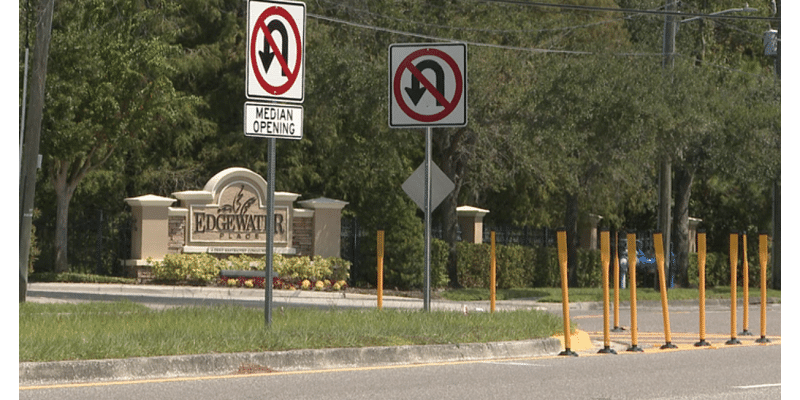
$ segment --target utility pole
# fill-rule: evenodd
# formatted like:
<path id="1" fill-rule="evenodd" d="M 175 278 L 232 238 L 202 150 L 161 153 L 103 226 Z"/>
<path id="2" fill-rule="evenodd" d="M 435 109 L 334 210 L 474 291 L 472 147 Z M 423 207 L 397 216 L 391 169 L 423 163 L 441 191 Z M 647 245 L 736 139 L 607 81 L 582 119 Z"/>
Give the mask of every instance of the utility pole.
<path id="1" fill-rule="evenodd" d="M 659 176 L 659 198 L 658 221 L 658 229 L 663 233 L 663 247 L 666 253 L 667 271 L 667 276 L 672 276 L 671 271 L 671 249 L 670 245 L 671 241 L 671 233 L 672 217 L 671 213 L 672 195 L 672 160 L 669 154 L 664 153 L 660 161 Z M 677 17 L 673 14 L 666 14 L 665 19 L 663 45 L 663 53 L 662 66 L 669 74 L 674 66 L 675 42 L 677 27 Z M 678 7 L 678 0 L 666 0 L 665 11 L 672 13 L 676 12 Z"/>
<path id="2" fill-rule="evenodd" d="M 54 0 L 42 0 L 37 10 L 36 37 L 33 58 L 31 85 L 30 107 L 26 117 L 22 168 L 20 180 L 20 221 L 19 244 L 20 248 L 19 259 L 19 302 L 26 301 L 28 278 L 28 265 L 30 253 L 31 233 L 36 179 L 39 155 L 39 147 L 45 92 L 45 84 L 53 15 L 54 9 Z"/>
<path id="3" fill-rule="evenodd" d="M 780 290 L 781 286 L 781 203 L 781 183 L 780 181 L 781 173 L 779 169 L 776 177 L 773 182 L 772 204 L 773 210 L 773 250 L 771 259 L 772 263 L 772 284 L 773 288 Z M 774 57 L 774 66 L 776 78 L 776 84 L 780 85 L 781 50 L 780 33 L 781 25 L 778 23 L 777 29 L 772 28 L 767 31 L 764 36 L 765 55 Z M 772 0 L 772 17 L 780 16 L 780 1 Z"/>
<path id="4" fill-rule="evenodd" d="M 670 155 L 665 153 L 660 161 L 659 170 L 659 195 L 658 228 L 663 234 L 663 242 L 667 265 L 669 266 L 668 283 L 673 275 L 672 266 L 672 247 L 670 246 L 672 229 L 672 160 Z M 676 14 L 678 12 L 679 0 L 666 0 L 665 7 L 666 12 L 664 29 L 662 66 L 666 73 L 670 73 L 674 66 L 675 50 L 675 40 L 679 24 L 704 18 L 700 16 L 680 20 Z M 745 7 L 724 10 L 707 14 L 711 16 L 737 12 L 754 12 L 758 10 L 750 7 L 745 2 Z M 683 250 L 679 249 L 675 253 Z"/>

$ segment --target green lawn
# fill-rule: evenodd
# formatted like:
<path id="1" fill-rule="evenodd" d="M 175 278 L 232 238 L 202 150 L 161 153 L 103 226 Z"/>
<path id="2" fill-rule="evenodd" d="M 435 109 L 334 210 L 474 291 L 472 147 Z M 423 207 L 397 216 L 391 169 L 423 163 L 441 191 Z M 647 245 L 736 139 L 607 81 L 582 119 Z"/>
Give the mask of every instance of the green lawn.
<path id="1" fill-rule="evenodd" d="M 236 306 L 178 308 L 158 311 L 128 301 L 112 303 L 61 304 L 22 303 L 19 307 L 19 361 L 48 361 L 139 357 L 169 355 L 287 350 L 294 349 L 407 345 L 465 343 L 519 340 L 553 336 L 563 329 L 562 318 L 544 312 L 524 311 L 489 313 L 430 312 L 385 310 L 320 310 L 291 308 L 274 312 L 272 326 L 265 328 L 263 311 Z"/>

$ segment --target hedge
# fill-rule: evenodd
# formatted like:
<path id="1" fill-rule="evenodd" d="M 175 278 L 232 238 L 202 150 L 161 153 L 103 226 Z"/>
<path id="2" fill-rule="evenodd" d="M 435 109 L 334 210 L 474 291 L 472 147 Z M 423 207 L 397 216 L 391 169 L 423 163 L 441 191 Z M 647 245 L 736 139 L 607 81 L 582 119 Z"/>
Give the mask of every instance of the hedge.
<path id="1" fill-rule="evenodd" d="M 265 261 L 263 257 L 256 258 L 245 255 L 222 258 L 218 258 L 207 253 L 196 254 L 167 254 L 161 262 L 148 259 L 155 280 L 165 282 L 187 282 L 195 284 L 207 284 L 218 281 L 221 270 L 246 270 L 263 271 L 265 267 Z M 311 279 L 313 280 L 346 281 L 349 277 L 350 262 L 336 257 L 325 258 L 318 256 L 311 257 L 305 256 L 283 256 L 279 254 L 273 254 L 273 273 L 282 279 L 297 280 Z"/>
<path id="2" fill-rule="evenodd" d="M 532 247 L 517 245 L 496 245 L 496 280 L 498 288 L 503 289 L 518 287 L 558 287 L 561 283 L 557 249 L 546 247 Z M 468 288 L 489 288 L 490 244 L 471 244 L 462 242 L 458 244 L 458 278 L 461 285 Z M 592 287 L 600 285 L 601 276 L 599 251 L 578 249 L 578 260 L 577 283 L 578 287 Z"/>
<path id="3" fill-rule="evenodd" d="M 707 288 L 718 286 L 730 286 L 730 258 L 728 254 L 712 252 L 706 254 L 705 279 Z M 758 254 L 748 253 L 748 275 L 750 287 L 760 287 L 760 263 Z M 698 257 L 697 253 L 691 253 L 689 259 L 689 267 L 688 272 L 690 285 L 696 288 L 699 284 L 698 261 Z M 739 255 L 737 270 L 737 286 L 743 286 L 743 261 Z M 771 277 L 771 268 L 768 262 L 767 271 L 767 277 Z M 768 279 L 767 285 L 771 287 L 771 279 Z"/>

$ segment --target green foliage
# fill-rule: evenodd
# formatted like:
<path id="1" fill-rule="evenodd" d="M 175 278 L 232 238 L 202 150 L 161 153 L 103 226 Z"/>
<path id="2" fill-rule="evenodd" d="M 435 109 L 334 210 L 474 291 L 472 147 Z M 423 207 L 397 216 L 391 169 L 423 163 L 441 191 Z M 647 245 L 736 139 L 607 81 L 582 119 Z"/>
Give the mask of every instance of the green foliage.
<path id="1" fill-rule="evenodd" d="M 132 278 L 128 278 L 88 274 L 83 274 L 71 272 L 64 273 L 44 272 L 34 272 L 29 277 L 29 282 L 56 282 L 79 283 L 92 283 L 115 284 L 135 284 L 136 280 Z"/>
<path id="2" fill-rule="evenodd" d="M 216 282 L 221 270 L 263 271 L 265 267 L 265 261 L 263 257 L 257 258 L 246 255 L 232 256 L 225 258 L 218 258 L 206 253 L 197 254 L 167 254 L 162 261 L 148 260 L 155 280 L 166 282 L 188 282 L 198 284 L 207 284 Z M 335 282 L 349 279 L 350 262 L 336 257 L 324 258 L 320 256 L 285 256 L 278 254 L 273 254 L 273 273 L 279 277 L 294 280 L 310 279 L 315 280 L 329 280 Z"/>
<path id="3" fill-rule="evenodd" d="M 557 250 L 553 248 L 543 247 L 531 247 L 516 245 L 496 245 L 496 284 L 499 289 L 521 288 L 528 287 L 560 287 L 561 281 Z M 458 243 L 458 262 L 459 282 L 466 288 L 488 288 L 490 281 L 489 273 L 490 269 L 490 244 L 480 244 Z M 599 251 L 578 250 L 578 287 L 594 287 L 600 285 L 601 275 Z"/>
<path id="4" fill-rule="evenodd" d="M 561 283 L 561 278 L 558 263 L 558 250 L 553 247 L 540 247 L 536 249 L 534 256 L 534 265 L 539 266 L 534 269 L 534 286 L 541 287 L 560 287 Z"/>
<path id="5" fill-rule="evenodd" d="M 780 85 L 775 85 L 770 59 L 760 55 L 763 26 L 744 21 L 698 21 L 685 25 L 678 36 L 678 59 L 674 73 L 666 77 L 660 66 L 663 18 L 642 14 L 620 19 L 616 13 L 573 11 L 515 3 L 466 1 L 324 0 L 307 3 L 304 140 L 278 142 L 276 187 L 309 196 L 324 196 L 348 201 L 347 214 L 358 217 L 368 229 L 387 228 L 386 285 L 418 288 L 422 282 L 422 231 L 418 211 L 399 187 L 422 160 L 423 142 L 418 130 L 387 128 L 387 51 L 389 44 L 439 38 L 469 43 L 469 126 L 437 132 L 433 157 L 461 190 L 445 205 L 467 203 L 492 210 L 489 218 L 501 223 L 561 225 L 565 191 L 579 195 L 581 210 L 602 215 L 610 225 L 651 228 L 655 181 L 653 156 L 667 152 L 697 171 L 690 208 L 713 231 L 768 229 L 770 185 L 780 178 Z M 142 1 L 138 0 L 79 0 L 61 3 L 55 8 L 42 147 L 44 177 L 71 177 L 69 189 L 75 191 L 72 214 L 98 206 L 108 211 L 106 221 L 119 221 L 129 214 L 121 199 L 150 193 L 168 196 L 175 191 L 196 189 L 221 168 L 240 165 L 266 176 L 265 141 L 244 137 L 241 130 L 242 88 L 245 65 L 246 2 L 231 0 Z M 515 250 L 498 251 L 500 281 L 558 285 L 553 249 Z M 48 182 L 38 186 L 37 203 L 44 213 L 35 220 L 43 254 L 36 269 L 51 269 L 56 201 L 69 191 Z M 703 13 L 731 7 L 730 1 L 712 0 L 686 3 L 683 10 Z M 597 6 L 653 9 L 652 0 L 596 0 Z M 376 249 L 366 243 L 359 264 L 374 265 Z M 436 247 L 432 250 L 432 269 L 445 264 Z M 756 15 L 767 16 L 769 7 L 758 7 Z M 461 275 L 483 285 L 471 272 Z M 364 275 L 365 282 L 374 282 L 374 272 Z M 596 281 L 587 272 L 582 285 Z M 710 248 L 721 251 L 723 243 L 710 243 Z"/>
<path id="6" fill-rule="evenodd" d="M 430 284 L 432 288 L 439 288 L 447 286 L 448 282 L 447 266 L 449 257 L 449 246 L 445 241 L 438 239 L 432 239 L 431 246 L 431 282 Z"/>
<path id="7" fill-rule="evenodd" d="M 155 280 L 159 281 L 176 282 L 182 282 L 186 281 L 195 282 L 201 284 L 207 284 L 214 281 L 218 276 L 224 265 L 221 260 L 207 253 L 201 253 L 197 254 L 167 254 L 162 261 L 148 260 L 152 270 Z"/>
<path id="8" fill-rule="evenodd" d="M 334 282 L 349 279 L 349 271 L 350 263 L 340 258 L 324 258 L 320 256 L 309 257 L 305 256 L 295 257 L 285 257 L 278 255 L 274 255 L 273 268 L 275 274 L 282 278 L 297 279 L 307 279 L 320 280 L 327 279 Z"/>
<path id="9" fill-rule="evenodd" d="M 730 286 L 731 278 L 731 273 L 730 258 L 728 254 L 716 252 L 710 252 L 706 254 L 705 275 L 706 288 L 725 286 Z M 759 288 L 761 283 L 760 272 L 760 263 L 758 253 L 748 253 L 748 286 L 752 288 Z M 692 287 L 697 287 L 699 284 L 698 261 L 698 257 L 697 253 L 691 253 L 689 259 L 689 282 Z M 742 287 L 744 282 L 743 279 L 743 273 L 744 265 L 740 254 L 737 267 L 737 286 Z M 767 265 L 767 287 L 772 287 L 772 281 L 771 277 L 772 269 L 769 263 Z"/>
<path id="10" fill-rule="evenodd" d="M 41 252 L 39 245 L 39 240 L 36 235 L 36 226 L 32 224 L 31 227 L 30 243 L 30 247 L 28 265 L 28 274 L 32 274 L 34 271 L 34 265 L 36 261 L 39 257 Z M 36 208 L 34 210 L 34 218 L 35 218 L 42 213 Z"/>

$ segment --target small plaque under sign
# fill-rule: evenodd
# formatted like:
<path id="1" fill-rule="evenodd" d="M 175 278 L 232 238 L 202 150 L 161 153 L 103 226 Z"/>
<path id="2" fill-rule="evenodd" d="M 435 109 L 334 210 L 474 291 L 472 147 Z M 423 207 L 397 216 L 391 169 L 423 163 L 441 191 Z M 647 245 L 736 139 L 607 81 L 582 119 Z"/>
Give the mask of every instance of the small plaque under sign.
<path id="1" fill-rule="evenodd" d="M 269 103 L 260 103 L 246 102 L 244 106 L 244 128 L 246 136 L 255 137 L 291 139 L 297 140 L 302 139 L 303 111 L 303 106 L 298 106 L 280 105 Z"/>

